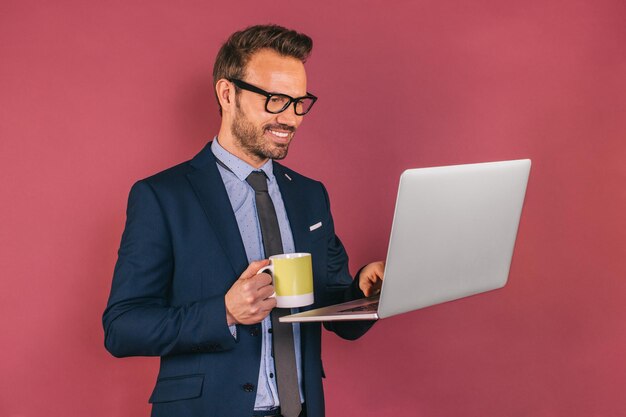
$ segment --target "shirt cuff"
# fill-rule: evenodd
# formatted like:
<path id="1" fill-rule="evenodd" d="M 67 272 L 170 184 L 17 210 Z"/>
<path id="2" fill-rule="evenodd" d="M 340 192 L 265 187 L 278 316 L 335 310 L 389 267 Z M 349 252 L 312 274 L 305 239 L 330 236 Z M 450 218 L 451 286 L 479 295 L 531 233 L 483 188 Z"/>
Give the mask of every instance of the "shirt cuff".
<path id="1" fill-rule="evenodd" d="M 237 340 L 237 329 L 235 324 L 229 326 L 229 329 L 234 339 Z"/>

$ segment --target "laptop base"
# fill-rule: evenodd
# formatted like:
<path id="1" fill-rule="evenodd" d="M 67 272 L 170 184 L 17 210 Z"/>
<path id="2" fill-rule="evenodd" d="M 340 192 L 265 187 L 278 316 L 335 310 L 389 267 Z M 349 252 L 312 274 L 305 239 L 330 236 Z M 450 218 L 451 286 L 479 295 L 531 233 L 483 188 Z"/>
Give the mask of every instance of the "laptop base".
<path id="1" fill-rule="evenodd" d="M 379 318 L 377 311 L 379 295 L 375 296 L 351 301 L 326 307 L 311 310 L 286 316 L 279 318 L 280 322 L 294 323 L 295 322 L 313 322 L 336 321 L 378 320 Z"/>

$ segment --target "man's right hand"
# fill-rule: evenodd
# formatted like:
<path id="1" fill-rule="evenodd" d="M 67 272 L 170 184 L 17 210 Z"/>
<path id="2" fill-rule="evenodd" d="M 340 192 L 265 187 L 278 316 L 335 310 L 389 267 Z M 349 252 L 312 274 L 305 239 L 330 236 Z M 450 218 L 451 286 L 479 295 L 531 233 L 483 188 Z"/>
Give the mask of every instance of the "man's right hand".
<path id="1" fill-rule="evenodd" d="M 225 295 L 226 315 L 228 325 L 239 324 L 253 324 L 261 322 L 271 311 L 276 305 L 276 298 L 269 298 L 274 292 L 271 276 L 265 273 L 257 274 L 258 270 L 270 264 L 268 260 L 252 262 L 248 267 L 241 275 Z"/>

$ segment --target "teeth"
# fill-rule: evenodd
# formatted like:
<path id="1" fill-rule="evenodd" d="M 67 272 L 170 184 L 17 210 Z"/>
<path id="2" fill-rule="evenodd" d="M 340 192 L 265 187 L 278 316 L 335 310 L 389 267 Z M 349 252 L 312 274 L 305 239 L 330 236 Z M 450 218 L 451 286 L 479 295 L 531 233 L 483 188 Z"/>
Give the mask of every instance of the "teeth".
<path id="1" fill-rule="evenodd" d="M 274 131 L 270 129 L 269 131 L 274 135 L 283 138 L 285 138 L 289 136 L 289 133 L 285 132 L 280 132 Z"/>

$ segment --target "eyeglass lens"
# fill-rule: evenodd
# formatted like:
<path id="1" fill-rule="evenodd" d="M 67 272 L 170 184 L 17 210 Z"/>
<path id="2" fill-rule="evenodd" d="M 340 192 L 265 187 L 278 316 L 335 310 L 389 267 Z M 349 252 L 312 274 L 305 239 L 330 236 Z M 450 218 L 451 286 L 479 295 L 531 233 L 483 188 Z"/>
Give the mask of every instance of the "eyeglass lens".
<path id="1" fill-rule="evenodd" d="M 268 98 L 266 106 L 266 111 L 273 113 L 278 113 L 284 111 L 291 103 L 291 98 L 285 95 L 275 94 Z M 299 115 L 304 115 L 309 111 L 315 100 L 306 97 L 295 101 L 295 113 Z"/>

